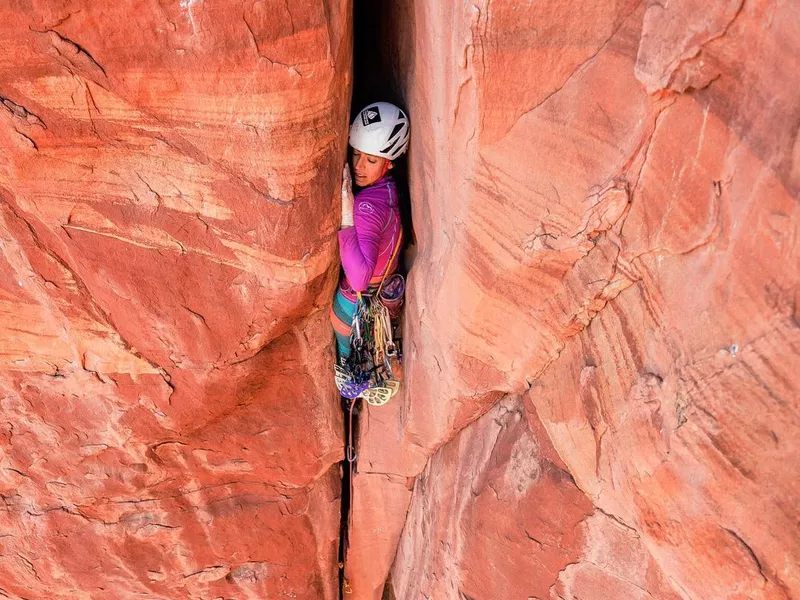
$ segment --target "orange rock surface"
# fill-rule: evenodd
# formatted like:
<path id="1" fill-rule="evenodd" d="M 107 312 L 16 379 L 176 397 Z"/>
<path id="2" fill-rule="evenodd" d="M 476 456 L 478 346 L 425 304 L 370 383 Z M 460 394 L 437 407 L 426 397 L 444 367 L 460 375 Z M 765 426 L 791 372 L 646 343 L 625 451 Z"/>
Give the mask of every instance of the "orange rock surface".
<path id="1" fill-rule="evenodd" d="M 405 335 L 406 367 L 404 394 L 392 406 L 369 410 L 361 443 L 352 539 L 361 541 L 347 567 L 354 598 L 378 599 L 389 570 L 393 597 L 472 600 L 507 598 L 586 600 L 606 598 L 785 599 L 800 595 L 800 539 L 797 535 L 800 369 L 800 156 L 798 152 L 800 15 L 797 4 L 768 0 L 641 2 L 434 3 L 402 0 L 381 11 L 387 69 L 395 71 L 413 121 L 409 172 L 418 250 L 410 276 Z"/>
<path id="2" fill-rule="evenodd" d="M 4 2 L 0 12 L 0 231 L 3 251 L 0 282 L 0 498 L 0 596 L 17 599 L 238 598 L 338 598 L 339 464 L 342 454 L 341 415 L 329 371 L 332 358 L 327 310 L 336 275 L 336 209 L 349 106 L 352 22 L 350 3 L 212 2 L 197 0 L 110 3 L 79 0 L 56 2 Z"/>
<path id="3" fill-rule="evenodd" d="M 800 148 L 798 144 L 800 7 L 781 0 L 564 1 L 451 3 L 399 0 L 372 5 L 380 48 L 374 59 L 404 98 L 413 122 L 409 169 L 417 254 L 408 280 L 403 391 L 387 405 L 361 413 L 346 574 L 351 600 L 416 600 L 787 599 L 800 596 L 798 513 L 800 502 Z M 0 6 L 0 412 L 0 597 L 34 600 L 337 598 L 343 421 L 331 375 L 332 339 L 327 313 L 337 271 L 338 186 L 344 154 L 351 84 L 353 8 L 346 0 L 320 2 L 172 0 L 152 3 L 24 0 Z"/>

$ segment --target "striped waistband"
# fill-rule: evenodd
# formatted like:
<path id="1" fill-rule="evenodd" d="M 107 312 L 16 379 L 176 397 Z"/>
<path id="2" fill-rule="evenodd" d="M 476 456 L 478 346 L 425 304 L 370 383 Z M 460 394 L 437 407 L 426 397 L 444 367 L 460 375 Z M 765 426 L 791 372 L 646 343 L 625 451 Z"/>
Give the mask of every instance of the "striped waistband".
<path id="1" fill-rule="evenodd" d="M 354 303 L 357 299 L 357 293 L 350 285 L 346 278 L 347 277 L 342 277 L 338 290 L 343 295 L 341 296 Z M 383 279 L 382 275 L 377 277 L 373 277 L 370 281 L 367 289 L 363 294 L 374 294 L 378 289 Z M 385 275 L 387 279 L 397 272 L 397 266 Z"/>

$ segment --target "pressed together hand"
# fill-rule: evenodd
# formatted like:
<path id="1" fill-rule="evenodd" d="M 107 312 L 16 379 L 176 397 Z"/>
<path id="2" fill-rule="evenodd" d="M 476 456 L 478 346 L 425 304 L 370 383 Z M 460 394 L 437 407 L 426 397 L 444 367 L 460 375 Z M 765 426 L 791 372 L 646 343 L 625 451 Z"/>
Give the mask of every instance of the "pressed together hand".
<path id="1" fill-rule="evenodd" d="M 354 200 L 352 189 L 352 180 L 349 166 L 346 164 L 343 170 L 343 175 L 341 195 L 342 197 L 342 213 L 341 217 L 342 221 L 341 227 L 343 228 L 353 226 L 354 222 L 353 220 Z"/>

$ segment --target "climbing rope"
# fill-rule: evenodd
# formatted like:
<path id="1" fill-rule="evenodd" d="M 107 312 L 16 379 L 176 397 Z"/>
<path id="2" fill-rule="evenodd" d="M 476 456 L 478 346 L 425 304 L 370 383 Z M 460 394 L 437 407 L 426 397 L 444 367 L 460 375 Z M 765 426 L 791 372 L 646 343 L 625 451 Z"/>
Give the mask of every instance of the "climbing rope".
<path id="1" fill-rule="evenodd" d="M 384 405 L 399 389 L 400 382 L 393 378 L 392 359 L 400 360 L 401 354 L 393 338 L 392 317 L 399 313 L 405 286 L 402 276 L 398 274 L 392 276 L 393 283 L 385 305 L 381 298 L 389 271 L 397 256 L 402 240 L 400 233 L 377 290 L 373 293 L 357 293 L 357 302 L 352 323 L 350 342 L 350 353 L 343 368 L 336 366 L 337 386 L 347 403 L 347 441 L 345 453 L 349 483 L 349 507 L 343 537 L 343 557 L 339 566 L 342 571 L 342 593 L 348 595 L 354 592 L 344 573 L 347 554 L 350 547 L 349 533 L 352 525 L 354 501 L 354 476 L 357 471 L 358 454 L 355 445 L 355 435 L 354 416 L 356 404 L 360 398 L 373 405 Z"/>
<path id="2" fill-rule="evenodd" d="M 356 397 L 352 399 L 347 399 L 347 409 L 348 415 L 347 420 L 346 443 L 345 457 L 347 464 L 347 470 L 349 489 L 347 518 L 343 525 L 342 537 L 341 558 L 342 562 L 339 563 L 339 567 L 342 572 L 342 590 L 344 594 L 352 594 L 352 588 L 347 580 L 344 576 L 345 562 L 350 547 L 349 534 L 352 522 L 354 491 L 354 475 L 356 471 L 356 463 L 358 456 L 355 446 L 355 428 L 354 424 L 355 412 L 355 406 L 358 400 Z M 341 502 L 345 502 L 344 497 Z"/>

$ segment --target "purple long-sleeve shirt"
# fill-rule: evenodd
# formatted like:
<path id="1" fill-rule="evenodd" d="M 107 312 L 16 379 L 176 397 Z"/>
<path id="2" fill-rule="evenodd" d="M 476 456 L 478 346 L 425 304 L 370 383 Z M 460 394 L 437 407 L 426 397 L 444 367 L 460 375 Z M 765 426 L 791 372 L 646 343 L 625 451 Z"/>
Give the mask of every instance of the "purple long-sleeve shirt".
<path id="1" fill-rule="evenodd" d="M 387 270 L 387 262 L 393 261 L 387 272 L 392 273 L 397 267 L 397 256 L 392 260 L 394 250 L 402 231 L 395 183 L 390 175 L 386 175 L 374 184 L 363 189 L 354 198 L 354 226 L 344 228 L 339 231 L 339 239 L 341 259 L 345 276 L 340 287 L 345 292 L 363 292 L 371 285 L 378 285 Z"/>

